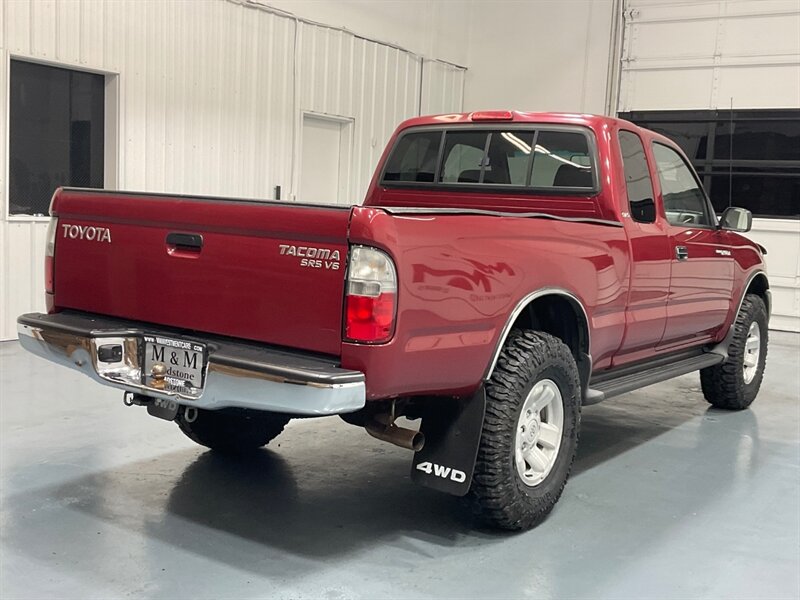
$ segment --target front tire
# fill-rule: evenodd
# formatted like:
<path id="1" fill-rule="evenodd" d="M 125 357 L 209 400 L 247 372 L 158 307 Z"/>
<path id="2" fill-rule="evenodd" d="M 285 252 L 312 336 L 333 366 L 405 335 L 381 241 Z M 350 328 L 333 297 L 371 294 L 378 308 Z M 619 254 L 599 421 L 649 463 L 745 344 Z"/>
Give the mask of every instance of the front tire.
<path id="1" fill-rule="evenodd" d="M 728 348 L 728 359 L 720 364 L 700 370 L 702 391 L 707 401 L 715 407 L 730 410 L 741 410 L 749 407 L 757 395 L 763 378 L 766 361 L 768 342 L 768 326 L 766 306 L 759 296 L 749 293 L 744 299 L 734 324 L 733 338 Z"/>
<path id="2" fill-rule="evenodd" d="M 570 349 L 560 340 L 549 334 L 528 330 L 514 330 L 507 340 L 491 378 L 486 387 L 486 411 L 470 496 L 478 516 L 492 526 L 512 530 L 527 529 L 539 523 L 554 507 L 567 481 L 577 448 L 580 420 L 581 394 L 578 370 Z"/>
<path id="3" fill-rule="evenodd" d="M 196 443 L 222 453 L 239 454 L 253 451 L 264 446 L 281 433 L 290 419 L 282 415 L 257 411 L 217 411 L 196 409 L 196 417 L 190 421 L 186 415 L 186 410 L 180 410 L 175 420 L 182 432 Z"/>

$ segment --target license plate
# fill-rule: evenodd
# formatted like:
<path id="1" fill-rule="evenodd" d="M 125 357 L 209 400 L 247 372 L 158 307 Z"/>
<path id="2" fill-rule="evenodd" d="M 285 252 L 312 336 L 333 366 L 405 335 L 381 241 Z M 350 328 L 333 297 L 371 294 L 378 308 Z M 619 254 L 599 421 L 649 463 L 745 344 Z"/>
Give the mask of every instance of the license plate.
<path id="1" fill-rule="evenodd" d="M 160 336 L 144 335 L 143 363 L 142 382 L 146 386 L 162 390 L 187 393 L 195 393 L 203 388 L 203 377 L 206 358 L 206 348 L 203 344 L 174 338 L 169 338 Z M 153 376 L 155 367 L 155 374 L 162 370 L 158 365 L 163 365 L 164 379 Z"/>

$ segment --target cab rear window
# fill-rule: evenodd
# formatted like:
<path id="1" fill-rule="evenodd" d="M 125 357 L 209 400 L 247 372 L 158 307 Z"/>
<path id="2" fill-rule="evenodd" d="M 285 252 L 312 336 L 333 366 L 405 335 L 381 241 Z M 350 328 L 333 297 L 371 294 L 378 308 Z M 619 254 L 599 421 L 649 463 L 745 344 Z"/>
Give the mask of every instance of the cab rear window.
<path id="1" fill-rule="evenodd" d="M 382 181 L 386 186 L 456 186 L 479 189 L 493 187 L 584 193 L 596 189 L 594 150 L 588 132 L 575 129 L 568 130 L 525 128 L 491 129 L 464 128 L 443 130 L 412 130 L 402 135 L 396 143 L 385 166 Z"/>

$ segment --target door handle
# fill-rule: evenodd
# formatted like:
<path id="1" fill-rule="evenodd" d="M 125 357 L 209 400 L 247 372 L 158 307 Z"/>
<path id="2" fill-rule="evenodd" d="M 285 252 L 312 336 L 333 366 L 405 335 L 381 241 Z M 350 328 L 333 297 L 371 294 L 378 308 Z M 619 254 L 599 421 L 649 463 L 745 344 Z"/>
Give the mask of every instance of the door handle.
<path id="1" fill-rule="evenodd" d="M 166 235 L 166 250 L 168 255 L 177 258 L 199 258 L 203 245 L 203 235 L 197 234 L 172 232 Z"/>
<path id="2" fill-rule="evenodd" d="M 198 234 L 181 233 L 174 232 L 167 234 L 166 239 L 167 245 L 179 250 L 190 251 L 201 251 L 203 244 L 203 236 Z"/>
<path id="3" fill-rule="evenodd" d="M 676 258 L 682 261 L 687 260 L 689 256 L 687 246 L 676 246 L 675 249 Z"/>

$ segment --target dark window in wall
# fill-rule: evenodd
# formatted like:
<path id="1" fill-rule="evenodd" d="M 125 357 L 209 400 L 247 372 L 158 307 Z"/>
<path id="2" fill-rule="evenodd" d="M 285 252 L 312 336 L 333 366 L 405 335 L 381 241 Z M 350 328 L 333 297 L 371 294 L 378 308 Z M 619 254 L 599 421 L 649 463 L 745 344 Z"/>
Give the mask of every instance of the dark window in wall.
<path id="1" fill-rule="evenodd" d="M 662 134 L 675 141 L 687 155 L 703 181 L 716 212 L 720 213 L 730 205 L 747 208 L 760 217 L 800 218 L 800 109 L 754 110 L 716 111 L 648 111 L 620 113 L 620 117 Z"/>
<path id="2" fill-rule="evenodd" d="M 709 134 L 708 127 L 708 122 L 687 122 L 670 124 L 670 127 L 658 128 L 654 129 L 660 134 L 665 135 L 677 143 L 685 153 L 690 160 L 704 160 L 707 154 Z"/>
<path id="3" fill-rule="evenodd" d="M 52 192 L 59 186 L 102 187 L 104 179 L 104 76 L 90 73 L 20 61 L 12 59 L 10 83 L 9 210 L 10 215 L 47 215 Z"/>

